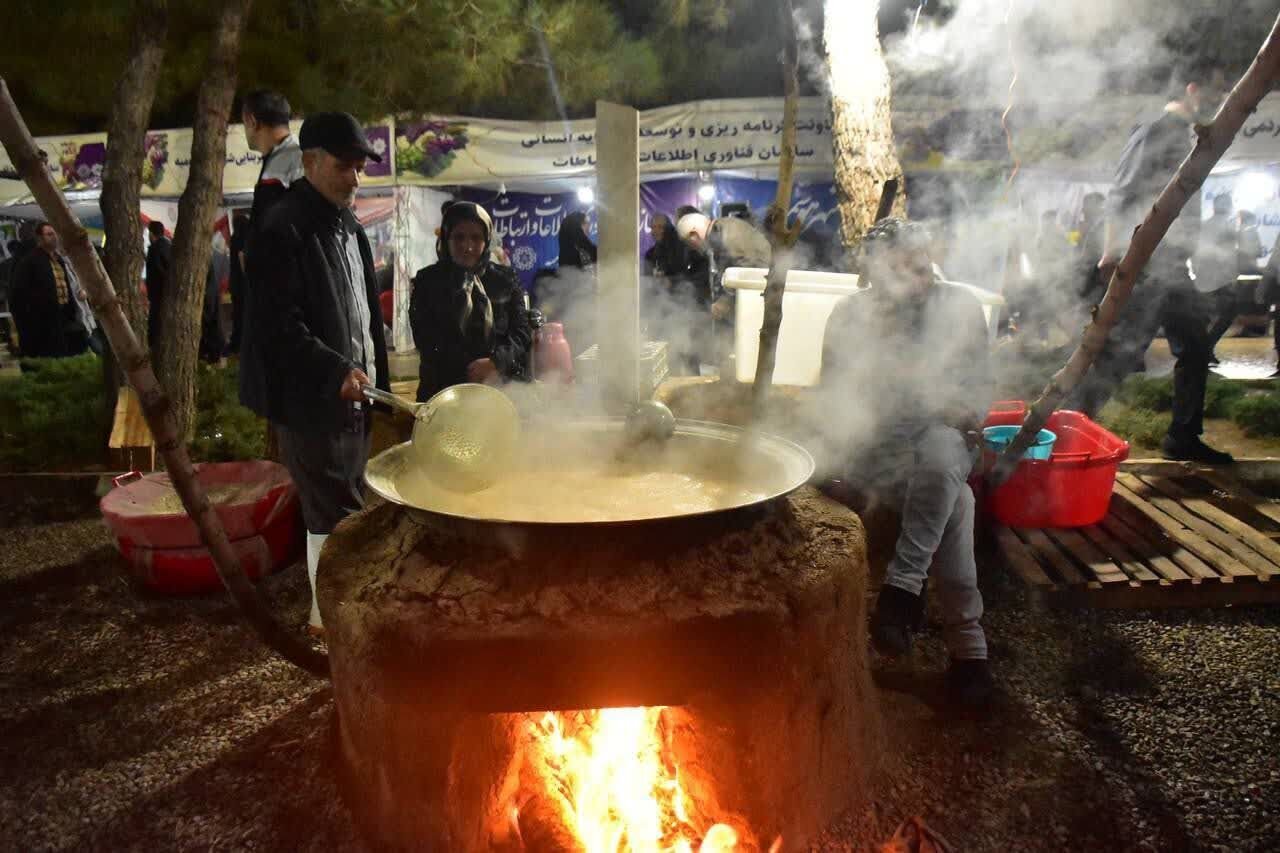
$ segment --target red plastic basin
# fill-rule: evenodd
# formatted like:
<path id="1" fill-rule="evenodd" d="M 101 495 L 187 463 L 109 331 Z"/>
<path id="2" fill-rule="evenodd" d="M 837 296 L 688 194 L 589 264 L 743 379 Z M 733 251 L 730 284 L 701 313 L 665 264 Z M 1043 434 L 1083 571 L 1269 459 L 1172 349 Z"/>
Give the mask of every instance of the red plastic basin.
<path id="1" fill-rule="evenodd" d="M 169 594 L 188 594 L 212 591 L 222 587 L 211 557 L 202 544 L 197 529 L 178 502 L 167 474 L 157 472 L 116 488 L 103 498 L 99 507 L 123 554 L 141 581 L 152 589 Z M 301 543 L 299 506 L 296 489 L 283 466 L 267 461 L 197 464 L 196 475 L 209 493 L 233 547 L 251 578 L 256 578 L 289 564 Z"/>
<path id="2" fill-rule="evenodd" d="M 1101 521 L 1107 513 L 1119 464 L 1129 456 L 1129 444 L 1079 412 L 1058 410 L 1049 418 L 1045 426 L 1058 436 L 1051 456 L 1045 461 L 1022 460 L 1008 482 L 986 494 L 986 510 L 1003 524 L 1013 527 L 1042 528 L 1067 528 L 1088 526 Z M 984 426 L 1021 424 L 1026 417 L 1026 404 L 1020 401 L 1005 401 L 994 404 Z"/>

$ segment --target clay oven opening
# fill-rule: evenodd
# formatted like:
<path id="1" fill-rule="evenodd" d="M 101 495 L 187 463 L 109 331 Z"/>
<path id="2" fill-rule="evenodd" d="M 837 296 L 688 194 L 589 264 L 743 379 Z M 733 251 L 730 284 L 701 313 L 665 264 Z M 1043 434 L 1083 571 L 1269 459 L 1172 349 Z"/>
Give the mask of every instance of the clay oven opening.
<path id="1" fill-rule="evenodd" d="M 748 827 L 736 828 L 707 814 L 705 806 L 716 802 L 715 791 L 706 789 L 709 780 L 682 773 L 673 728 L 692 723 L 673 709 L 658 707 L 614 708 L 528 715 L 517 801 L 510 812 L 520 848 L 532 851 L 667 851 L 683 853 L 763 849 Z M 768 849 L 781 850 L 780 837 Z"/>
<path id="2" fill-rule="evenodd" d="M 784 498 L 730 513 L 626 525 L 498 525 L 449 519 L 386 503 L 345 521 L 326 546 L 319 590 L 328 632 L 338 719 L 338 745 L 348 803 L 370 839 L 386 849 L 469 851 L 753 851 L 801 849 L 839 814 L 865 801 L 867 778 L 876 769 L 877 726 L 863 648 L 865 551 L 862 527 L 853 513 L 806 487 Z"/>

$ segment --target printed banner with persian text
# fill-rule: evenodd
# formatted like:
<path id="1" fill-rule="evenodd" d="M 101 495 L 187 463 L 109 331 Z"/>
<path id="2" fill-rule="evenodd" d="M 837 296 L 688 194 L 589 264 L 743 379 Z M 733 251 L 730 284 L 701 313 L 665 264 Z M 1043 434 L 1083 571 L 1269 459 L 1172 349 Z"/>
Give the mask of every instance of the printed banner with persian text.
<path id="1" fill-rule="evenodd" d="M 396 124 L 396 168 L 400 184 L 462 185 L 531 178 L 560 178 L 591 174 L 595 168 L 595 122 L 591 119 L 566 122 L 502 121 L 461 117 L 431 117 L 421 121 Z M 702 101 L 640 112 L 640 173 L 685 172 L 772 167 L 781 156 L 782 98 Z M 827 104 L 820 98 L 804 98 L 799 108 L 797 131 L 797 166 L 830 169 L 832 162 L 831 121 Z"/>

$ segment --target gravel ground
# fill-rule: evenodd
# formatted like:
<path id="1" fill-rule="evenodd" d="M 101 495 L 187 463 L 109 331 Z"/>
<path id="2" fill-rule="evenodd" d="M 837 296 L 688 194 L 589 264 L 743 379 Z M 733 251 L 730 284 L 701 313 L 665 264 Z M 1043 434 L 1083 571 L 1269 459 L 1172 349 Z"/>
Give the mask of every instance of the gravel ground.
<path id="1" fill-rule="evenodd" d="M 868 839 L 884 839 L 904 816 L 920 815 L 959 850 L 1280 850 L 1280 607 L 1171 613 L 1042 612 L 1028 607 L 1016 586 L 990 570 L 982 580 L 989 604 L 986 622 L 1003 696 L 985 717 L 957 717 L 941 702 L 939 674 L 945 663 L 936 625 L 923 637 L 913 663 L 878 666 L 888 751 L 894 757 L 872 809 L 843 819 L 817 846 L 824 851 L 864 850 Z M 0 528 L 0 819 L 0 849 L 362 850 L 334 784 L 328 744 L 333 708 L 327 688 L 260 648 L 222 598 L 167 600 L 144 596 L 127 583 L 105 532 L 96 520 Z M 297 566 L 268 580 L 264 586 L 281 618 L 302 624 L 306 593 L 304 572 Z"/>

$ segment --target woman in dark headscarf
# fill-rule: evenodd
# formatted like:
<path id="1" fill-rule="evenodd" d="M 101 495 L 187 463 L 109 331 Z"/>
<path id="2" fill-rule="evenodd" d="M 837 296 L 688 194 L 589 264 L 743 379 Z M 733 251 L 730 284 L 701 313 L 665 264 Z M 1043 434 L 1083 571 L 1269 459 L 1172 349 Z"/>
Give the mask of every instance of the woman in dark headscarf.
<path id="1" fill-rule="evenodd" d="M 512 269 L 490 262 L 493 222 L 484 207 L 468 202 L 456 202 L 446 208 L 437 245 L 438 262 L 418 271 L 413 280 L 409 310 L 411 330 L 420 356 L 418 401 L 424 401 L 450 385 L 466 382 L 496 383 L 508 380 L 528 380 L 528 357 L 532 335 L 522 291 Z"/>
<path id="2" fill-rule="evenodd" d="M 562 270 L 569 267 L 585 268 L 596 264 L 598 254 L 596 245 L 591 242 L 589 235 L 589 226 L 585 212 L 577 211 L 567 215 L 563 222 L 558 236 L 559 242 L 559 265 Z"/>
<path id="3" fill-rule="evenodd" d="M 594 343 L 596 296 L 595 267 L 598 250 L 589 238 L 586 212 L 577 211 L 567 215 L 562 222 L 558 237 L 559 245 L 559 264 L 553 275 L 541 274 L 537 283 L 539 307 L 548 321 L 560 322 L 564 328 L 566 338 L 575 354 L 582 352 Z"/>
<path id="4" fill-rule="evenodd" d="M 688 263 L 684 247 L 670 218 L 664 214 L 653 214 L 650 223 L 650 234 L 654 242 L 645 254 L 643 260 L 643 284 L 641 309 L 647 335 L 656 339 L 671 341 L 671 320 L 679 311 L 675 302 L 681 291 Z"/>
<path id="5" fill-rule="evenodd" d="M 674 278 L 684 272 L 687 262 L 684 246 L 670 218 L 664 214 L 655 214 L 651 219 L 650 233 L 654 243 L 644 256 L 646 274 L 659 277 L 664 276 Z"/>

